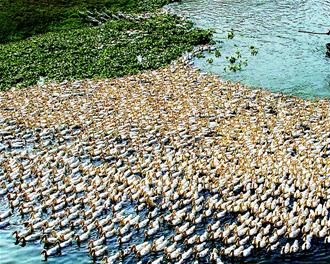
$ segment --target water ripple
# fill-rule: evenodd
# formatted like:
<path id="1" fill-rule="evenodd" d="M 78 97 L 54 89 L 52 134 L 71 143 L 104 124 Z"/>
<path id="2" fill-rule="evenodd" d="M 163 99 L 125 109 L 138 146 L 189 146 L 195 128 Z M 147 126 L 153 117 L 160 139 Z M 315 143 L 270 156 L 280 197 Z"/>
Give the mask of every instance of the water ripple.
<path id="1" fill-rule="evenodd" d="M 330 1 L 303 0 L 295 0 L 279 1 L 269 0 L 265 1 L 257 0 L 185 0 L 170 6 L 174 11 L 191 19 L 200 27 L 216 29 L 215 40 L 222 40 L 228 30 L 235 29 L 236 35 L 233 41 L 226 41 L 223 46 L 223 54 L 230 54 L 237 48 L 233 47 L 233 42 L 244 50 L 252 44 L 260 49 L 257 57 L 246 56 L 249 60 L 249 66 L 240 73 L 229 73 L 224 71 L 224 58 L 215 60 L 214 65 L 208 64 L 205 59 L 197 59 L 195 64 L 206 71 L 216 73 L 224 78 L 236 81 L 241 81 L 252 86 L 261 86 L 274 90 L 305 97 L 330 96 L 329 79 L 330 59 L 325 56 L 325 44 L 330 41 L 330 37 L 298 33 L 298 30 L 302 30 L 327 32 L 330 28 Z"/>

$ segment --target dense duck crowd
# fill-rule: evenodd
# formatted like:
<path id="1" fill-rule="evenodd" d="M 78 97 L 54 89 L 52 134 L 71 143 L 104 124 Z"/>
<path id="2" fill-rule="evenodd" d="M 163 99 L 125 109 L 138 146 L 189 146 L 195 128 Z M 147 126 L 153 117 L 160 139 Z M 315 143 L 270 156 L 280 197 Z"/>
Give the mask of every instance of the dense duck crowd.
<path id="1" fill-rule="evenodd" d="M 310 101 L 259 90 L 251 90 L 239 84 L 226 83 L 210 75 L 202 74 L 186 65 L 175 63 L 168 67 L 131 76 L 108 80 L 67 81 L 0 93 L 0 199 L 5 205 L 0 213 L 0 229 L 14 228 L 13 238 L 20 246 L 39 240 L 43 246 L 41 253 L 45 260 L 59 254 L 67 248 L 77 246 L 85 249 L 93 260 L 114 263 L 127 260 L 138 263 L 189 263 L 203 261 L 221 263 L 231 258 L 246 258 L 263 251 L 273 254 L 289 254 L 311 250 L 315 242 L 330 243 L 329 197 L 330 141 L 329 103 L 325 100 Z M 11 226 L 13 219 L 18 219 L 20 226 Z"/>

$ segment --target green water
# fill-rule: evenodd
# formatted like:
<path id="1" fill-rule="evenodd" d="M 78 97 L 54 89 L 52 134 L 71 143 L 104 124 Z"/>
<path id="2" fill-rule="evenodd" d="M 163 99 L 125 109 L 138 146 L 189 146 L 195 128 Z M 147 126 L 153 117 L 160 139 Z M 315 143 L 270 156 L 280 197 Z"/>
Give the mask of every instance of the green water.
<path id="1" fill-rule="evenodd" d="M 276 1 L 272 0 L 184 0 L 169 6 L 172 10 L 193 20 L 197 26 L 215 29 L 215 40 L 218 41 L 217 46 L 222 46 L 223 56 L 210 64 L 204 59 L 196 59 L 195 64 L 204 71 L 215 73 L 226 79 L 237 81 L 253 86 L 267 88 L 272 90 L 305 97 L 318 97 L 330 96 L 330 59 L 325 56 L 325 44 L 330 41 L 330 36 L 322 36 L 299 33 L 298 30 L 326 32 L 330 29 L 330 1 L 302 0 Z M 243 71 L 235 73 L 224 71 L 225 56 L 232 54 L 238 49 L 248 60 L 248 65 Z M 260 51 L 256 57 L 249 55 L 250 45 L 256 46 Z M 234 40 L 225 40 L 227 33 L 230 29 L 234 29 L 235 35 Z"/>

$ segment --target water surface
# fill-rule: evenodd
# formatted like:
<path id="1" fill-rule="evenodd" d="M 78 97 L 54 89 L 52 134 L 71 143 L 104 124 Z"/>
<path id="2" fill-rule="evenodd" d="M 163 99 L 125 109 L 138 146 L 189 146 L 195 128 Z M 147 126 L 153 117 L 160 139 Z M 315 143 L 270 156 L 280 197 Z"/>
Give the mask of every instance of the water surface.
<path id="1" fill-rule="evenodd" d="M 210 71 L 230 80 L 239 80 L 249 85 L 265 87 L 277 91 L 281 91 L 286 93 L 309 97 L 330 95 L 330 60 L 326 58 L 324 46 L 326 42 L 330 42 L 330 36 L 312 36 L 298 33 L 298 29 L 303 29 L 319 31 L 327 31 L 330 27 L 330 1 L 284 1 L 230 0 L 224 1 L 208 0 L 185 0 L 172 6 L 175 11 L 191 18 L 198 26 L 216 29 L 215 37 L 219 42 L 223 41 L 227 31 L 232 28 L 235 30 L 235 38 L 218 44 L 223 46 L 223 57 L 237 49 L 234 45 L 237 44 L 242 51 L 247 50 L 249 46 L 253 45 L 259 48 L 259 53 L 257 57 L 247 56 L 248 52 L 243 53 L 248 57 L 249 66 L 243 71 L 238 73 L 229 73 L 224 71 L 223 58 L 215 61 L 212 65 L 208 63 L 203 59 L 196 59 L 196 64 L 206 71 Z M 15 222 L 13 225 L 0 232 L 0 264 L 23 263 L 29 264 L 44 263 L 40 255 L 41 247 L 40 243 L 29 244 L 24 248 L 14 245 L 14 240 L 11 234 L 15 227 Z M 243 262 L 248 263 L 330 263 L 329 246 L 317 242 L 309 253 L 301 253 L 281 259 L 278 252 L 272 255 L 267 255 L 265 251 Z M 48 263 L 92 263 L 85 249 L 79 249 L 75 247 L 64 250 L 63 256 L 51 258 Z M 0 212 L 8 209 L 5 199 L 0 198 Z M 234 259 L 225 259 L 224 263 L 239 263 Z M 134 263 L 137 259 L 127 258 L 124 263 Z M 115 244 L 111 240 L 108 247 L 116 249 Z M 13 221 L 17 218 L 13 217 Z"/>
<path id="2" fill-rule="evenodd" d="M 299 33 L 298 30 L 304 30 L 322 32 L 327 32 L 330 28 L 330 1 L 306 0 L 290 0 L 284 1 L 262 0 L 184 0 L 169 7 L 175 12 L 190 18 L 200 27 L 216 29 L 215 39 L 222 48 L 223 56 L 219 59 L 215 59 L 213 64 L 209 64 L 205 59 L 195 59 L 196 65 L 205 71 L 215 73 L 226 79 L 242 82 L 252 86 L 268 88 L 272 90 L 305 97 L 330 96 L 330 59 L 325 56 L 325 44 L 330 41 L 330 36 L 324 36 Z M 248 65 L 243 71 L 235 73 L 224 71 L 224 57 L 234 53 L 238 48 L 248 60 Z M 260 50 L 256 57 L 250 56 L 248 48 L 252 45 Z M 234 40 L 224 40 L 230 28 L 235 30 L 235 36 Z"/>

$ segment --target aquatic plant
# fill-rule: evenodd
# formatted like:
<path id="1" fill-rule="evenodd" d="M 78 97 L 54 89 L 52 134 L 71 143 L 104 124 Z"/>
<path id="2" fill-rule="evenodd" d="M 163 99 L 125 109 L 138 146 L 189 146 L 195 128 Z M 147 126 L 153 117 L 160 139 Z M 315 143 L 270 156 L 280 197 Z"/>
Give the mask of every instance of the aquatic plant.
<path id="1" fill-rule="evenodd" d="M 132 13 L 151 12 L 169 3 L 174 2 L 174 0 L 83 0 L 69 0 L 71 1 L 55 0 L 50 1 L 44 0 L 2 0 L 0 3 L 0 43 L 6 43 L 12 41 L 16 41 L 28 38 L 37 34 L 43 34 L 47 32 L 61 31 L 71 29 L 83 28 L 91 25 L 87 21 L 83 11 L 93 10 L 100 11 L 106 9 L 110 12 L 128 12 Z"/>
<path id="2" fill-rule="evenodd" d="M 217 58 L 221 57 L 221 53 L 219 49 L 215 49 L 214 54 L 216 58 L 217 56 Z"/>
<path id="3" fill-rule="evenodd" d="M 216 60 L 224 65 L 224 70 L 227 71 L 235 72 L 243 70 L 248 64 L 248 61 L 247 56 L 245 50 L 242 50 L 238 45 L 234 43 L 233 46 L 236 50 L 231 54 L 227 56 L 225 56 L 225 60 L 224 62 L 219 59 L 222 55 L 221 51 L 222 45 L 226 43 L 226 41 L 221 41 L 221 46 L 219 45 L 214 45 L 213 49 L 208 49 L 208 53 L 211 54 L 206 57 L 204 53 L 199 53 L 195 56 L 200 59 L 206 58 L 205 59 L 205 61 L 210 64 L 211 64 Z M 256 56 L 258 53 L 258 49 L 254 46 L 250 46 L 249 51 L 252 56 Z M 227 38 L 229 39 L 233 39 L 234 37 L 234 31 L 232 28 L 227 34 Z"/>
<path id="4" fill-rule="evenodd" d="M 208 43 L 212 35 L 211 31 L 195 29 L 191 22 L 180 19 L 173 15 L 163 14 L 137 21 L 125 19 L 118 19 L 110 20 L 100 26 L 90 27 L 62 32 L 52 32 L 25 40 L 0 46 L 0 89 L 3 90 L 15 86 L 21 87 L 36 84 L 42 76 L 50 80 L 56 80 L 112 77 L 133 74 L 146 69 L 155 69 L 167 64 L 181 55 L 184 51 L 191 50 L 193 46 Z M 144 59 L 140 63 L 136 56 L 140 56 Z"/>
<path id="5" fill-rule="evenodd" d="M 206 61 L 211 64 L 212 64 L 214 60 L 212 59 L 214 58 L 208 58 Z"/>
<path id="6" fill-rule="evenodd" d="M 202 53 L 199 53 L 195 56 L 200 59 L 201 58 L 205 58 L 205 55 L 201 52 Z"/>
<path id="7" fill-rule="evenodd" d="M 234 32 L 234 31 L 232 28 L 227 34 L 227 38 L 229 39 L 233 39 L 235 35 Z"/>
<path id="8" fill-rule="evenodd" d="M 256 47 L 252 46 L 250 46 L 249 50 L 250 48 L 250 52 L 252 56 L 256 56 L 258 53 L 258 49 Z"/>

